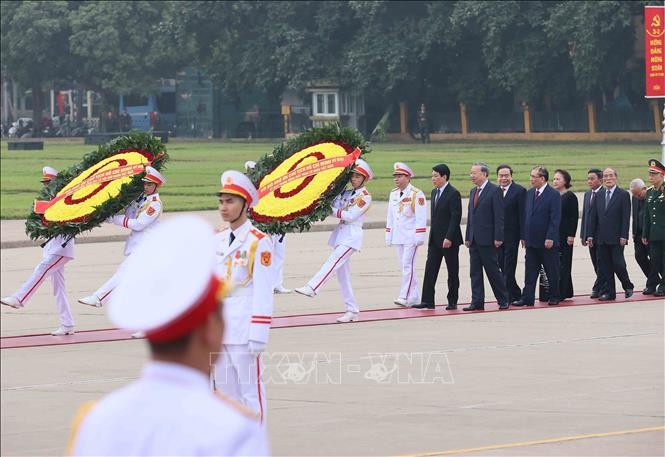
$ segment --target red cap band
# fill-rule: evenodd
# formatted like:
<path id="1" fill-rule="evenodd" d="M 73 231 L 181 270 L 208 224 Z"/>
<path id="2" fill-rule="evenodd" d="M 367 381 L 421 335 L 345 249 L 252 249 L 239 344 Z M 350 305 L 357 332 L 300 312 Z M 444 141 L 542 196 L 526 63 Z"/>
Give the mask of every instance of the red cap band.
<path id="1" fill-rule="evenodd" d="M 209 315 L 218 309 L 218 292 L 221 281 L 216 275 L 213 275 L 207 287 L 199 300 L 184 313 L 171 321 L 156 329 L 147 332 L 147 337 L 151 342 L 162 343 L 175 340 L 188 334 L 206 320 Z"/>

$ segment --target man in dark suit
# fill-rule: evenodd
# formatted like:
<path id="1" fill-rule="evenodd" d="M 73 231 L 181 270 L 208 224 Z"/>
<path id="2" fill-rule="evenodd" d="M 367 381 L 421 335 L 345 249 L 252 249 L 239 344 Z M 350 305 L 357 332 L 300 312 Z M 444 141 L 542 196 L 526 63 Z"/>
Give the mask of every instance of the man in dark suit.
<path id="1" fill-rule="evenodd" d="M 478 162 L 471 167 L 470 177 L 474 187 L 470 190 L 466 231 L 465 244 L 470 253 L 470 273 L 472 292 L 472 298 L 471 305 L 462 310 L 469 311 L 484 310 L 484 301 L 485 297 L 483 269 L 487 275 L 488 279 L 501 310 L 509 308 L 509 301 L 503 276 L 499 267 L 498 258 L 498 250 L 503 243 L 504 233 L 504 212 L 502 191 L 488 180 L 489 167 L 485 164 Z"/>
<path id="2" fill-rule="evenodd" d="M 547 169 L 541 165 L 531 169 L 530 177 L 531 185 L 526 197 L 524 238 L 523 244 L 526 248 L 525 273 L 525 283 L 521 299 L 512 305 L 519 306 L 533 306 L 535 301 L 535 288 L 541 266 L 544 268 L 550 287 L 549 305 L 558 305 L 560 301 L 559 288 L 559 256 L 557 247 L 559 242 L 559 228 L 561 217 L 561 198 L 559 192 L 548 185 L 549 174 Z"/>
<path id="3" fill-rule="evenodd" d="M 611 168 L 606 168 L 603 172 L 603 191 L 600 195 L 590 215 L 587 237 L 587 244 L 598 246 L 598 265 L 606 280 L 599 300 L 616 300 L 615 273 L 621 282 L 626 298 L 632 297 L 634 287 L 628 276 L 624 255 L 624 248 L 628 241 L 630 210 L 630 194 L 617 186 L 617 172 Z"/>
<path id="4" fill-rule="evenodd" d="M 589 220 L 589 216 L 594 206 L 602 186 L 602 170 L 595 168 L 588 170 L 587 177 L 587 183 L 589 190 L 584 195 L 582 217 L 580 228 L 581 245 L 588 246 L 596 278 L 592 287 L 591 298 L 598 298 L 604 286 L 605 279 L 602 272 L 598 267 L 598 260 L 597 245 L 587 245 Z"/>
<path id="5" fill-rule="evenodd" d="M 647 192 L 647 187 L 642 179 L 638 178 L 632 180 L 630 184 L 632 215 L 632 233 L 634 245 L 634 251 L 635 259 L 646 277 L 646 286 L 641 293 L 652 296 L 655 292 L 659 283 L 659 279 L 658 270 L 651 268 L 651 261 L 648 246 L 645 246 L 642 241 L 644 224 L 645 205 Z"/>
<path id="6" fill-rule="evenodd" d="M 461 203 L 461 194 L 449 183 L 450 175 L 450 168 L 444 164 L 433 166 L 432 181 L 434 188 L 431 193 L 431 223 L 428 246 L 428 250 L 422 292 L 422 302 L 412 307 L 422 309 L 435 309 L 435 286 L 442 260 L 445 259 L 448 275 L 448 303 L 447 310 L 452 310 L 457 308 L 459 286 L 459 248 L 462 243 L 462 236 L 460 226 L 462 212 Z"/>
<path id="7" fill-rule="evenodd" d="M 520 240 L 524 240 L 524 219 L 526 199 L 526 189 L 512 180 L 513 169 L 507 164 L 497 166 L 497 179 L 503 197 L 504 209 L 504 241 L 499 249 L 498 258 L 499 266 L 502 272 L 510 302 L 518 301 L 521 297 L 522 291 L 517 282 L 515 276 Z"/>

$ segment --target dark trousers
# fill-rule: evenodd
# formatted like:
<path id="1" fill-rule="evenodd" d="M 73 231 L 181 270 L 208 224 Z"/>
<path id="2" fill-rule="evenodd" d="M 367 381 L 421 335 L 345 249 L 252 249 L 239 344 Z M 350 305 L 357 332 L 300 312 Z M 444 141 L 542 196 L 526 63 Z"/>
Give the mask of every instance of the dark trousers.
<path id="1" fill-rule="evenodd" d="M 596 273 L 596 279 L 591 291 L 600 293 L 604 288 L 605 278 L 603 277 L 603 273 L 598 267 L 598 248 L 595 244 L 593 247 L 589 247 L 589 251 L 595 273 Z"/>
<path id="2" fill-rule="evenodd" d="M 522 292 L 516 281 L 515 275 L 517 263 L 519 244 L 519 240 L 509 241 L 505 241 L 498 251 L 498 258 L 499 266 L 501 270 L 509 297 L 510 302 L 521 299 Z"/>
<path id="3" fill-rule="evenodd" d="M 444 258 L 448 272 L 448 295 L 447 293 L 448 304 L 457 304 L 460 283 L 459 278 L 459 245 L 454 245 L 447 249 L 429 244 L 423 283 L 422 294 L 422 303 L 435 304 L 435 287 L 442 261 Z"/>
<path id="4" fill-rule="evenodd" d="M 649 251 L 649 247 L 644 245 L 641 240 L 641 235 L 633 238 L 634 243 L 635 257 L 636 261 L 643 272 L 647 279 L 646 284 L 646 288 L 655 290 L 658 286 L 659 280 L 658 268 L 652 268 Z"/>
<path id="5" fill-rule="evenodd" d="M 665 240 L 651 240 L 649 243 L 650 256 L 652 269 L 654 270 L 656 274 L 660 276 L 660 281 L 658 285 L 658 290 L 665 291 Z"/>
<path id="6" fill-rule="evenodd" d="M 471 305 L 482 307 L 484 304 L 485 295 L 483 269 L 487 275 L 491 287 L 499 305 L 507 304 L 509 299 L 503 276 L 499 268 L 498 259 L 498 249 L 493 246 L 479 246 L 473 241 L 470 248 L 470 274 L 472 294 L 472 298 Z"/>
<path id="7" fill-rule="evenodd" d="M 624 257 L 624 247 L 617 244 L 602 244 L 598 246 L 598 254 L 599 268 L 603 273 L 603 277 L 606 278 L 602 293 L 609 295 L 612 298 L 616 298 L 616 288 L 614 278 L 615 274 L 620 281 L 624 290 L 635 288 L 629 278 Z"/>
<path id="8" fill-rule="evenodd" d="M 554 247 L 550 249 L 541 248 L 527 247 L 525 261 L 525 283 L 522 295 L 522 299 L 525 304 L 533 304 L 535 300 L 535 289 L 538 279 L 541 266 L 543 267 L 547 276 L 549 283 L 549 300 L 560 300 L 559 289 L 559 255 L 558 248 Z"/>
<path id="9" fill-rule="evenodd" d="M 560 298 L 563 299 L 570 298 L 574 296 L 572 277 L 573 246 L 568 245 L 565 241 L 559 247 L 560 278 L 559 287 Z"/>

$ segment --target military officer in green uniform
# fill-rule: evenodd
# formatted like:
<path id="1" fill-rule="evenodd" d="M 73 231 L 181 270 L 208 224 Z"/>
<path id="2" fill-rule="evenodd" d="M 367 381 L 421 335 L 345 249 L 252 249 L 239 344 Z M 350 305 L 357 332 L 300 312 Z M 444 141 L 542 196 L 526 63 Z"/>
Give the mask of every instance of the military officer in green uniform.
<path id="1" fill-rule="evenodd" d="M 655 159 L 649 160 L 649 180 L 652 185 L 647 191 L 644 216 L 644 226 L 642 242 L 649 247 L 651 262 L 651 268 L 659 272 L 659 282 L 656 290 L 652 292 L 655 296 L 660 297 L 665 296 L 665 182 L 665 167 L 662 163 Z M 644 293 L 649 295 L 650 290 Z"/>

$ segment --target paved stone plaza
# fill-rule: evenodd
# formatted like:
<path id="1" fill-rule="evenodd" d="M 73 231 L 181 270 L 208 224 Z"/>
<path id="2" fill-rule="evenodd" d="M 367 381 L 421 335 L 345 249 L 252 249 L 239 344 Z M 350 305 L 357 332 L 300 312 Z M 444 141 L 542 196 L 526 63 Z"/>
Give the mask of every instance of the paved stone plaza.
<path id="1" fill-rule="evenodd" d="M 664 301 L 650 301 L 505 311 L 307 327 L 273 329 L 268 349 L 268 423 L 274 455 L 437 455 L 442 454 L 499 455 L 663 455 L 664 341 Z M 71 420 L 77 407 L 135 379 L 147 354 L 145 341 L 133 340 L 2 350 L 2 442 L 1 455 L 62 455 L 66 444 Z M 91 233 L 97 242 L 77 245 L 77 258 L 66 266 L 67 283 L 78 331 L 112 328 L 103 311 L 77 304 L 75 299 L 88 294 L 109 277 L 122 259 L 122 242 L 111 241 L 123 231 L 105 227 Z M 365 248 L 351 259 L 354 290 L 362 309 L 392 308 L 398 291 L 399 275 L 395 250 L 384 245 L 384 230 L 376 228 L 365 231 Z M 328 255 L 326 231 L 288 235 L 284 283 L 290 288 L 302 286 Z M 44 285 L 22 311 L 2 308 L 1 337 L 48 333 L 58 325 L 49 283 Z M 1 286 L 3 295 L 9 294 L 26 278 L 42 254 L 38 247 L 7 247 L 25 239 L 20 221 L 2 221 Z M 312 299 L 294 294 L 275 296 L 275 316 L 344 312 L 336 280 L 332 280 L 318 297 Z M 587 249 L 576 244 L 573 269 L 576 294 L 588 294 L 593 274 Z M 470 301 L 468 251 L 460 249 L 460 302 Z M 630 274 L 638 291 L 644 287 L 644 278 L 634 260 L 631 245 L 625 250 Z M 380 227 L 385 213 L 385 202 L 371 208 L 370 227 Z M 445 301 L 445 267 L 439 279 L 437 303 Z M 418 256 L 418 276 L 421 281 L 427 252 L 423 247 Z M 204 216 L 218 225 L 216 212 L 205 212 Z M 523 261 L 518 266 L 518 279 L 523 277 Z M 324 222 L 317 228 L 324 231 L 330 225 Z"/>

